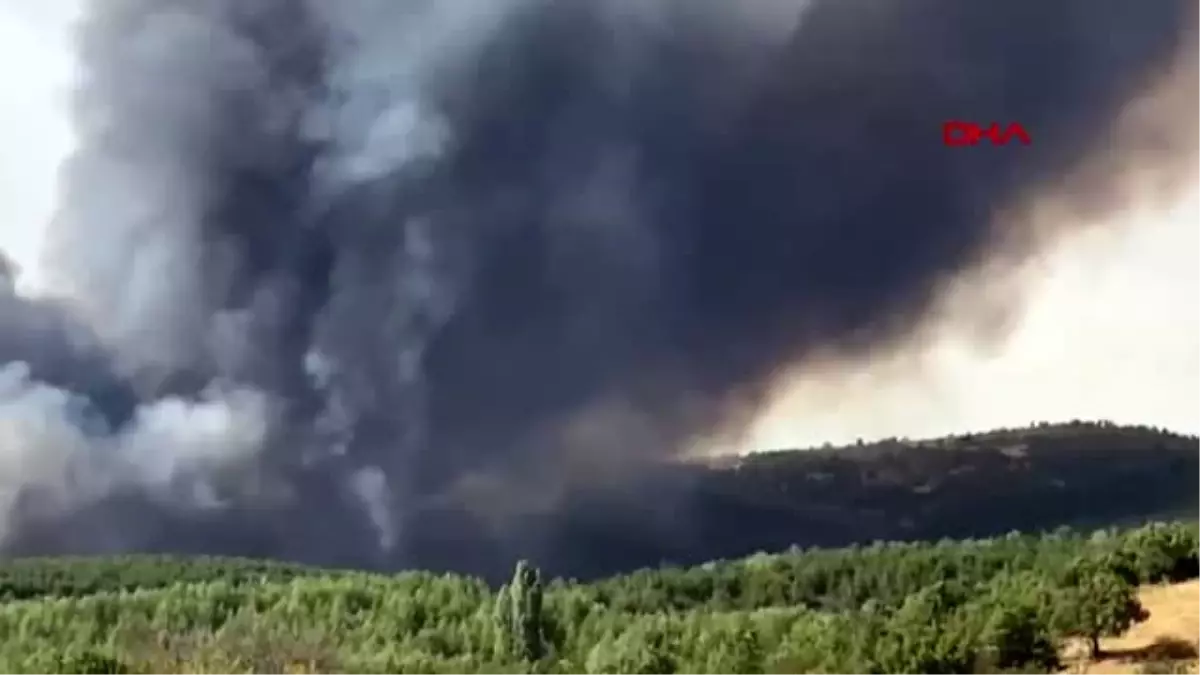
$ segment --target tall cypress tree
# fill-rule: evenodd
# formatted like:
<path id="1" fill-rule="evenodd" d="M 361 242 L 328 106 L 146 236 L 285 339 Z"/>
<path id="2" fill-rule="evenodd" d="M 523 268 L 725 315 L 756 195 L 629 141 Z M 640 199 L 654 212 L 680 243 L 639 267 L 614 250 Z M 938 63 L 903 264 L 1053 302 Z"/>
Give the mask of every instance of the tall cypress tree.
<path id="1" fill-rule="evenodd" d="M 497 596 L 495 614 L 497 626 L 497 649 L 502 655 L 525 661 L 536 661 L 545 654 L 542 617 L 543 590 L 539 571 L 525 560 L 518 562 L 511 582 L 501 588 Z"/>

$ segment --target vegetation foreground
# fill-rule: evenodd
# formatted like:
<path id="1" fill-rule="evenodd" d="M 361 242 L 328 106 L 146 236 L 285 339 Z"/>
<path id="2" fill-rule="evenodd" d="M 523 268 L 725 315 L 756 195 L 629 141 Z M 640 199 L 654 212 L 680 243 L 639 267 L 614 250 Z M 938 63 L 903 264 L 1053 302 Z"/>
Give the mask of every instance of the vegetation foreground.
<path id="1" fill-rule="evenodd" d="M 519 565 L 511 582 L 496 591 L 475 577 L 408 572 L 391 576 L 238 560 L 147 557 L 22 560 L 0 566 L 0 669 L 6 672 L 517 672 L 718 673 L 797 672 L 931 673 L 938 672 L 1051 672 L 1063 668 L 1068 646 L 1080 643 L 1090 652 L 1148 617 L 1138 598 L 1138 586 L 1197 578 L 1200 529 L 1190 523 L 1154 523 L 1134 529 L 1018 535 L 990 539 L 790 551 L 692 567 L 647 570 L 585 584 L 557 579 L 543 583 L 534 567 Z"/>

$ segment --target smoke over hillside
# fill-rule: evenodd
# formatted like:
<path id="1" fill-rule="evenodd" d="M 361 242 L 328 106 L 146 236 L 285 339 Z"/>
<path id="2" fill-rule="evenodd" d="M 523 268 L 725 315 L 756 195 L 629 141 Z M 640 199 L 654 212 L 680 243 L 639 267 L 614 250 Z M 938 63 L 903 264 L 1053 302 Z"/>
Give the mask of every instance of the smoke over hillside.
<path id="1" fill-rule="evenodd" d="M 384 565 L 420 560 L 430 505 L 494 517 L 547 508 L 574 485 L 620 480 L 645 463 L 685 452 L 697 441 L 739 432 L 751 421 L 780 374 L 819 356 L 823 369 L 918 339 L 946 296 L 982 270 L 1016 264 L 1076 220 L 1025 227 L 1010 212 L 1038 199 L 1093 214 L 1124 207 L 1130 175 L 1153 169 L 1165 194 L 1195 178 L 1195 1 L 1060 0 L 1031 4 L 914 0 L 713 1 L 379 0 L 94 0 L 78 29 L 80 80 L 73 114 L 80 145 L 68 164 L 43 271 L 58 300 L 0 297 L 0 532 L 10 551 L 197 550 Z M 1031 146 L 944 148 L 940 124 L 949 119 L 1020 121 L 1035 139 Z M 1129 104 L 1163 87 L 1178 95 L 1128 121 Z"/>

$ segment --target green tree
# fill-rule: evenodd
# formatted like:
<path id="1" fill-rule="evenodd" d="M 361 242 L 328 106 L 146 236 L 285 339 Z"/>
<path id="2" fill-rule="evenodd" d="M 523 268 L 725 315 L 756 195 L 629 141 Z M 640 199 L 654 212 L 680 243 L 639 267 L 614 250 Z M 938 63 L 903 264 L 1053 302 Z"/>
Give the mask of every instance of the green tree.
<path id="1" fill-rule="evenodd" d="M 656 617 L 632 620 L 620 634 L 606 636 L 591 649 L 586 658 L 585 667 L 587 673 L 630 673 L 665 674 L 677 672 L 677 656 L 672 648 L 672 643 L 663 626 L 657 625 Z"/>
<path id="2" fill-rule="evenodd" d="M 496 600 L 495 614 L 498 652 L 501 657 L 507 656 L 528 662 L 538 661 L 546 654 L 542 615 L 543 589 L 539 571 L 525 560 L 517 562 L 512 581 L 501 588 Z"/>
<path id="3" fill-rule="evenodd" d="M 761 673 L 763 669 L 763 647 L 750 612 L 723 616 L 703 615 L 707 620 L 700 638 L 688 636 L 695 653 L 685 672 L 723 673 Z M 702 649 L 694 648 L 702 645 Z"/>
<path id="4" fill-rule="evenodd" d="M 1151 583 L 1166 581 L 1176 582 L 1196 577 L 1200 570 L 1197 550 L 1199 543 L 1196 528 L 1180 523 L 1151 523 L 1130 532 L 1122 543 L 1122 550 L 1129 558 L 1141 581 Z"/>
<path id="5" fill-rule="evenodd" d="M 1004 604 L 994 607 L 988 617 L 983 637 L 983 649 L 979 656 L 989 667 L 1000 671 L 1023 670 L 1027 672 L 1055 672 L 1061 666 L 1051 628 L 1043 618 L 1036 607 L 1018 600 L 1010 604 Z"/>
<path id="6" fill-rule="evenodd" d="M 1057 637 L 1051 620 L 1057 598 L 1057 588 L 1046 575 L 1034 571 L 1005 572 L 991 581 L 963 612 L 964 621 L 974 625 L 967 632 L 978 645 L 976 672 L 989 672 L 1021 670 L 1025 672 L 1056 672 L 1060 666 L 1057 650 Z"/>
<path id="7" fill-rule="evenodd" d="M 1056 609 L 1055 623 L 1063 635 L 1088 639 L 1091 657 L 1095 658 L 1101 655 L 1100 637 L 1118 637 L 1134 624 L 1148 619 L 1148 614 L 1138 600 L 1135 587 L 1130 583 L 1127 570 L 1115 568 L 1110 561 L 1084 557 L 1075 560 L 1065 575 L 1065 583 L 1060 591 Z"/>

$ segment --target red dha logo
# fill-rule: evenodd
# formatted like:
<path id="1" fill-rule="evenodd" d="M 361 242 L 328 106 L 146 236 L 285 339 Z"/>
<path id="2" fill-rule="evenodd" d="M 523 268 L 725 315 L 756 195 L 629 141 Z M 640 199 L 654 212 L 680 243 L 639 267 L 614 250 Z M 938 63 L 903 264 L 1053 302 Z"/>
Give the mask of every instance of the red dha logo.
<path id="1" fill-rule="evenodd" d="M 943 140 L 946 147 L 976 146 L 984 136 L 991 140 L 992 144 L 998 146 L 1007 145 L 1015 136 L 1024 145 L 1030 145 L 1032 141 L 1029 135 L 1021 124 L 1014 122 L 1008 125 L 1003 131 L 998 123 L 992 122 L 986 129 L 972 122 L 958 121 L 948 121 L 943 124 Z"/>

